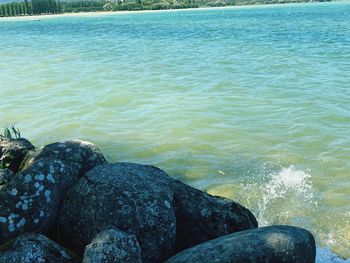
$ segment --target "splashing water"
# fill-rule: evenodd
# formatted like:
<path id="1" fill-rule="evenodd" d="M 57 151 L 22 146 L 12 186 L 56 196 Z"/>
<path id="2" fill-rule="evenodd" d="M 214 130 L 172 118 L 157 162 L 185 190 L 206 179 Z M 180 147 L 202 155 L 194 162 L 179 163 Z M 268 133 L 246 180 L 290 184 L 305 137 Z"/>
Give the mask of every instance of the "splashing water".
<path id="1" fill-rule="evenodd" d="M 258 211 L 257 218 L 261 226 L 268 225 L 277 221 L 287 221 L 290 216 L 301 215 L 300 213 L 305 204 L 316 206 L 318 204 L 313 199 L 313 188 L 310 180 L 311 176 L 303 171 L 296 170 L 293 165 L 287 168 L 283 168 L 279 173 L 271 175 L 271 178 L 261 185 L 259 190 L 261 198 L 258 202 Z M 301 217 L 297 221 L 293 223 L 300 223 Z"/>
<path id="2" fill-rule="evenodd" d="M 317 201 L 314 197 L 314 191 L 310 174 L 306 172 L 297 169 L 293 166 L 280 169 L 276 172 L 266 168 L 264 173 L 254 177 L 252 182 L 247 182 L 243 181 L 241 184 L 245 194 L 239 198 L 233 198 L 237 200 L 239 199 L 254 211 L 260 226 L 264 226 L 274 224 L 291 224 L 308 228 L 309 224 L 310 213 L 313 213 L 317 207 Z"/>
<path id="3" fill-rule="evenodd" d="M 257 202 L 258 211 L 257 218 L 260 226 L 275 224 L 292 224 L 312 230 L 312 226 L 310 221 L 310 211 L 314 211 L 315 214 L 319 204 L 314 196 L 314 188 L 311 179 L 311 175 L 307 172 L 298 170 L 293 166 L 286 168 L 282 168 L 278 173 L 273 173 L 267 178 L 265 178 L 263 183 L 258 187 L 260 198 Z M 350 263 L 350 259 L 346 260 L 341 259 L 339 256 L 332 252 L 331 246 L 335 244 L 335 241 L 332 233 L 328 233 L 328 239 L 326 243 L 329 247 L 317 247 L 316 263 Z M 306 211 L 305 206 L 309 209 L 307 214 L 303 211 Z"/>
<path id="4" fill-rule="evenodd" d="M 237 183 L 233 183 L 225 186 L 218 186 L 208 191 L 209 193 L 229 197 L 229 195 L 239 202 L 250 208 L 256 216 L 260 226 L 279 224 L 288 224 L 308 229 L 314 234 L 318 245 L 317 248 L 316 263 L 350 263 L 350 259 L 346 260 L 342 259 L 331 250 L 336 244 L 336 240 L 333 236 L 341 237 L 339 229 L 333 228 L 328 229 L 323 232 L 316 231 L 318 222 L 317 213 L 320 208 L 319 203 L 320 199 L 315 196 L 316 191 L 312 182 L 312 177 L 309 171 L 300 170 L 292 165 L 286 168 L 277 168 L 266 163 L 260 164 L 255 161 L 242 162 L 244 167 L 235 168 L 233 175 L 236 176 L 246 169 L 247 175 L 240 179 L 240 191 L 237 187 Z M 226 192 L 230 190 L 230 194 Z"/>

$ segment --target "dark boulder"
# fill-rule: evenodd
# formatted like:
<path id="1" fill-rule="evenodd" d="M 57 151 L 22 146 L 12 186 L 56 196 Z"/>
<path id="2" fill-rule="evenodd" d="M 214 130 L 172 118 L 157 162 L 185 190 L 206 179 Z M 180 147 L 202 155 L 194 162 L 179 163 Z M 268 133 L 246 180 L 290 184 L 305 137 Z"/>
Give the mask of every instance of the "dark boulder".
<path id="1" fill-rule="evenodd" d="M 166 261 L 166 263 L 205 263 L 209 262 L 232 263 L 239 263 L 243 262 L 250 263 L 273 263 L 277 262 L 296 263 L 311 263 L 315 262 L 315 258 L 316 252 L 314 236 L 309 232 L 303 229 L 290 226 L 271 226 L 269 227 L 264 227 L 251 230 L 242 231 L 237 233 L 231 234 L 211 240 L 188 249 L 181 252 Z"/>
<path id="2" fill-rule="evenodd" d="M 180 251 L 206 241 L 212 239 L 235 232 L 249 229 L 256 228 L 258 224 L 254 215 L 245 207 L 231 200 L 220 197 L 215 197 L 187 185 L 179 181 L 173 180 L 172 185 L 174 193 L 174 203 L 177 222 L 176 245 L 176 250 Z"/>
<path id="3" fill-rule="evenodd" d="M 77 140 L 71 141 L 57 142 L 45 146 L 41 148 L 37 151 L 33 152 L 27 156 L 22 165 L 21 170 L 25 169 L 44 158 L 44 159 L 61 160 L 66 162 L 75 173 L 80 177 L 88 171 L 94 167 L 100 164 L 106 163 L 105 158 L 99 149 L 93 144 L 89 142 Z"/>
<path id="4" fill-rule="evenodd" d="M 77 262 L 73 254 L 69 251 L 42 235 L 38 234 L 27 233 L 29 234 L 24 234 L 13 240 L 1 246 L 0 247 L 0 262 L 13 263 L 42 263 L 46 262 L 55 263 L 70 263 Z"/>
<path id="5" fill-rule="evenodd" d="M 225 199 L 211 196 L 171 178 L 164 171 L 152 166 L 128 163 L 115 163 L 96 167 L 86 174 L 68 193 L 63 205 L 60 218 L 60 227 L 63 237 L 71 248 L 81 253 L 83 249 L 104 226 L 114 225 L 120 229 L 134 234 L 137 238 L 141 247 L 143 260 L 147 262 L 157 262 L 177 251 L 226 234 L 256 227 L 257 223 L 253 214 L 247 209 L 235 202 Z M 79 234 L 71 239 L 71 232 Z"/>
<path id="6" fill-rule="evenodd" d="M 141 250 L 136 238 L 134 235 L 121 231 L 113 226 L 108 226 L 95 237 L 92 241 L 86 248 L 84 254 L 83 263 L 117 263 L 121 262 L 126 263 L 141 263 Z"/>
<path id="7" fill-rule="evenodd" d="M 25 156 L 29 151 L 34 150 L 34 146 L 27 140 L 23 138 L 22 138 L 17 139 L 5 140 L 0 141 L 0 168 L 7 168 L 14 172 L 15 173 L 17 172 Z"/>
<path id="8" fill-rule="evenodd" d="M 62 207 L 59 221 L 61 236 L 65 245 L 80 254 L 101 229 L 109 225 L 113 225 L 121 230 L 136 236 L 141 248 L 143 262 L 160 262 L 170 256 L 173 252 L 175 245 L 176 222 L 173 205 L 173 196 L 168 179 L 163 171 L 151 166 L 126 163 L 100 165 L 93 169 L 80 179 L 78 183 L 69 190 Z M 70 233 L 76 233 L 73 237 Z"/>
<path id="9" fill-rule="evenodd" d="M 45 146 L 38 152 L 31 155 L 26 161 L 24 165 L 26 168 L 16 175 L 6 184 L 1 187 L 0 194 L 0 244 L 25 232 L 33 232 L 46 233 L 55 222 L 61 202 L 68 188 L 73 185 L 84 172 L 93 167 L 106 161 L 102 155 L 95 147 L 88 143 L 80 142 L 66 142 L 62 143 L 57 143 Z"/>
<path id="10" fill-rule="evenodd" d="M 72 171 L 69 165 L 65 161 L 42 158 L 39 162 L 34 163 L 32 166 L 18 174 L 9 182 L 1 188 L 0 195 L 0 242 L 4 242 L 24 232 L 46 232 L 55 221 L 60 204 L 63 197 L 69 186 L 78 180 L 78 175 Z"/>

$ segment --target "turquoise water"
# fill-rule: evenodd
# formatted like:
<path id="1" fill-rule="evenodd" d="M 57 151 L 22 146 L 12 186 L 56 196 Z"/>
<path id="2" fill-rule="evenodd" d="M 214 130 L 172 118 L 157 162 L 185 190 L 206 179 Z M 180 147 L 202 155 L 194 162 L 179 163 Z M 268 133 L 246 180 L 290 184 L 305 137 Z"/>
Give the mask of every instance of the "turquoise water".
<path id="1" fill-rule="evenodd" d="M 286 223 L 308 228 L 315 234 L 319 248 L 318 262 L 341 262 L 328 251 L 330 250 L 345 258 L 350 257 L 350 45 L 350 2 L 306 4 L 166 12 L 101 15 L 31 19 L 0 19 L 0 125 L 16 122 L 24 135 L 38 146 L 59 140 L 77 138 L 92 141 L 100 147 L 110 161 L 131 161 L 157 165 L 173 176 L 210 193 L 238 200 L 253 211 L 261 224 Z"/>

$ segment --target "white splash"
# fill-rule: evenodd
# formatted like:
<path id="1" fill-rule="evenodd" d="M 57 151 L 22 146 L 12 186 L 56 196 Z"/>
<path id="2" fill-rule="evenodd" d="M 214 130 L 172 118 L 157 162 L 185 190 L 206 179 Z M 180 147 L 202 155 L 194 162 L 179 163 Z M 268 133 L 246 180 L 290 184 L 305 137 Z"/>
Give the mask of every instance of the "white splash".
<path id="1" fill-rule="evenodd" d="M 258 210 L 259 210 L 257 218 L 261 226 L 272 224 L 276 218 L 272 218 L 270 213 L 273 213 L 275 217 L 282 217 L 286 220 L 291 214 L 296 215 L 290 211 L 302 210 L 302 206 L 312 203 L 316 204 L 313 200 L 313 187 L 311 181 L 311 175 L 303 171 L 295 169 L 293 165 L 292 167 L 284 168 L 277 173 L 270 175 L 259 188 L 260 192 L 260 199 L 258 202 Z M 275 206 L 278 206 L 278 213 L 277 211 Z M 271 217 L 267 217 L 267 212 L 270 216 Z"/>
<path id="2" fill-rule="evenodd" d="M 277 224 L 290 224 L 302 227 L 308 229 L 312 228 L 309 221 L 317 212 L 317 202 L 313 195 L 314 191 L 311 179 L 311 175 L 308 172 L 296 169 L 293 165 L 287 168 L 283 168 L 279 171 L 274 173 L 267 173 L 262 175 L 263 177 L 260 182 L 244 184 L 245 194 L 249 193 L 245 200 L 249 207 L 255 207 L 255 210 L 259 224 L 259 226 L 263 226 Z M 344 260 L 331 251 L 329 247 L 322 248 L 317 246 L 316 263 L 350 263 L 350 259 Z M 334 242 L 333 237 L 329 237 L 327 245 L 332 246 Z"/>

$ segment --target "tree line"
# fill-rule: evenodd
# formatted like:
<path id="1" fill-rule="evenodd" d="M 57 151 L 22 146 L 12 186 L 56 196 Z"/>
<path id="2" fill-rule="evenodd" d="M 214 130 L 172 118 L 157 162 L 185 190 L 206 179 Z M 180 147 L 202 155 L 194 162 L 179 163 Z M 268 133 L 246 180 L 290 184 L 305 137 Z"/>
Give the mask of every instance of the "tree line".
<path id="1" fill-rule="evenodd" d="M 0 5 L 0 17 L 9 16 L 34 15 L 68 13 L 87 12 L 110 11 L 122 11 L 126 10 L 130 11 L 137 10 L 150 10 L 192 8 L 214 6 L 239 5 L 252 4 L 282 3 L 293 2 L 303 2 L 308 0 L 82 0 L 72 1 L 66 0 L 62 2 L 58 0 L 24 0 L 24 2 L 9 3 Z M 332 1 L 330 0 L 315 0 L 318 1 Z"/>
<path id="2" fill-rule="evenodd" d="M 62 5 L 59 0 L 31 0 L 33 1 L 24 0 L 24 2 L 16 2 L 5 4 L 1 4 L 0 7 L 0 17 L 15 16 L 30 15 L 53 14 L 58 14 L 63 12 Z"/>
<path id="3" fill-rule="evenodd" d="M 31 15 L 56 14 L 65 13 L 86 12 L 105 11 L 104 7 L 107 1 L 101 0 L 86 0 L 72 1 L 62 2 L 58 0 L 35 0 L 27 1 L 29 0 L 24 0 L 24 2 L 16 2 L 4 4 L 0 4 L 0 17 L 16 16 Z"/>
<path id="4" fill-rule="evenodd" d="M 90 12 L 104 11 L 104 6 L 106 3 L 106 1 L 100 0 L 80 0 L 78 1 L 74 1 L 62 2 L 62 7 L 64 12 L 67 13 Z"/>
<path id="5" fill-rule="evenodd" d="M 196 0 L 184 0 L 180 1 L 172 0 L 114 0 L 110 1 L 100 0 L 89 0 L 67 1 L 61 2 L 58 0 L 31 0 L 33 1 L 24 0 L 24 2 L 16 2 L 0 5 L 0 17 L 14 16 L 31 15 L 53 14 L 66 13 L 88 12 L 107 11 L 143 10 L 156 9 L 171 9 L 197 7 L 199 6 L 193 2 Z"/>

